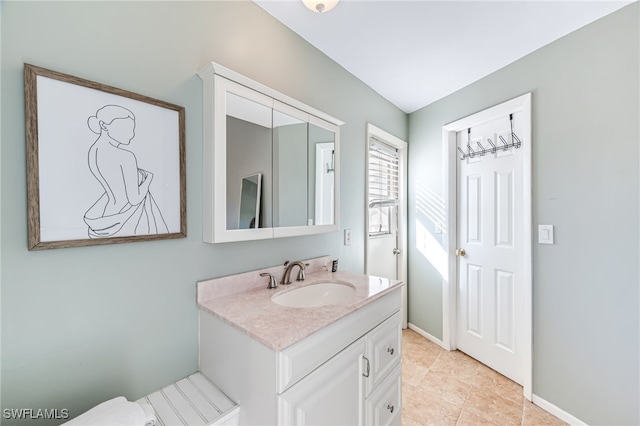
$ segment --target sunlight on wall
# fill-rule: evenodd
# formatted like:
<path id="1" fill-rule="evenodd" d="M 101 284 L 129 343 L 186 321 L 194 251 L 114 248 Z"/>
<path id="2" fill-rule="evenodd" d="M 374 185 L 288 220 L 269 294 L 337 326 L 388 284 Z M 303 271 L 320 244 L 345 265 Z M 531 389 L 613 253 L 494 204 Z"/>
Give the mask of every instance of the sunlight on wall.
<path id="1" fill-rule="evenodd" d="M 425 225 L 431 221 L 433 225 L 432 229 L 440 230 L 439 237 L 443 237 L 447 234 L 446 211 L 444 199 L 439 195 L 416 180 L 415 185 L 416 215 L 416 248 L 433 267 L 438 271 L 445 281 L 448 281 L 448 258 L 447 253 L 443 247 L 441 242 Z"/>
<path id="2" fill-rule="evenodd" d="M 443 233 L 447 233 L 446 226 L 446 212 L 444 200 L 443 198 L 430 189 L 425 187 L 420 182 L 416 181 L 415 185 L 416 191 L 415 197 L 416 203 L 416 212 L 423 215 L 434 224 L 434 228 L 440 226 Z"/>
<path id="3" fill-rule="evenodd" d="M 416 248 L 425 258 L 440 274 L 444 280 L 448 281 L 448 257 L 446 252 L 439 241 L 430 233 L 420 221 L 419 219 L 416 219 Z"/>

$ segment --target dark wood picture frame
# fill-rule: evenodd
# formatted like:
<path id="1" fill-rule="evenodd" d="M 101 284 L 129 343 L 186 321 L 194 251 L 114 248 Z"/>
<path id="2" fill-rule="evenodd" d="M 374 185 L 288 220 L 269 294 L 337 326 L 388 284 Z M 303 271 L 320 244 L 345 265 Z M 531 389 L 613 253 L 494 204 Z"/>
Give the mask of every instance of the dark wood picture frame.
<path id="1" fill-rule="evenodd" d="M 35 250 L 181 238 L 186 237 L 186 172 L 185 149 L 185 111 L 183 107 L 124 90 L 25 63 L 24 70 L 26 131 L 28 236 L 28 250 Z M 145 146 L 147 163 L 155 163 L 155 169 L 149 171 L 138 166 L 135 147 Z M 72 109 L 85 104 L 101 105 L 83 116 L 85 121 L 78 124 L 78 114 L 74 115 Z M 144 137 L 144 126 L 139 126 L 140 117 L 131 112 L 136 108 L 143 113 L 145 128 L 158 128 Z M 50 129 L 55 129 L 82 137 L 59 137 Z M 122 136 L 122 126 L 129 122 L 128 135 Z M 64 183 L 54 187 L 48 182 L 58 179 Z M 52 111 L 56 118 L 39 116 L 39 110 L 42 115 Z M 58 110 L 67 108 L 71 112 L 58 116 Z M 74 189 L 78 189 L 83 198 L 74 198 Z M 58 202 L 57 194 L 72 203 Z M 53 96 L 52 93 L 68 93 L 70 96 Z M 80 146 L 80 150 L 71 150 L 69 140 L 73 140 L 72 148 Z M 68 160 L 70 151 L 75 157 L 76 161 Z M 84 217 L 78 206 L 86 206 Z M 87 193 L 91 193 L 91 202 L 87 205 Z M 73 219 L 73 227 L 66 223 Z M 86 231 L 86 238 L 78 233 Z M 55 151 L 50 147 L 56 143 Z M 42 87 L 54 87 L 46 90 Z M 109 173 L 117 169 L 118 173 Z"/>

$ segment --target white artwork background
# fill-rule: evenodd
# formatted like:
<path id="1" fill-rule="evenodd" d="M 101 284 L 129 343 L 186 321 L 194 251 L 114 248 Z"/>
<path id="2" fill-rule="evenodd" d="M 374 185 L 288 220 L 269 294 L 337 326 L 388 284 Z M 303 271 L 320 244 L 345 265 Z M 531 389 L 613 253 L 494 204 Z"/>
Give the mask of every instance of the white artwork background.
<path id="1" fill-rule="evenodd" d="M 90 171 L 88 163 L 88 150 L 99 136 L 90 130 L 87 123 L 89 118 L 105 105 L 119 105 L 131 111 L 135 116 L 135 136 L 125 148 L 135 154 L 139 167 L 153 174 L 150 190 L 159 208 L 170 233 L 180 232 L 180 180 L 179 157 L 179 115 L 177 111 L 61 81 L 37 75 L 38 117 L 38 142 L 41 242 L 88 238 L 88 227 L 83 218 L 85 213 L 105 191 Z"/>

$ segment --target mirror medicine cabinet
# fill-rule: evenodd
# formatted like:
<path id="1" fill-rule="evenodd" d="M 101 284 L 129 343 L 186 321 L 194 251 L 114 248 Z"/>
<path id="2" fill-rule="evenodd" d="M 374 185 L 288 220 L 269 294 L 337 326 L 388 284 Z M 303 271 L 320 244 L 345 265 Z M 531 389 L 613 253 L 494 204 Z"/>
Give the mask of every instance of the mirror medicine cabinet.
<path id="1" fill-rule="evenodd" d="M 203 81 L 203 240 L 212 243 L 252 240 L 295 236 L 337 231 L 339 227 L 339 154 L 341 121 L 215 63 L 211 63 L 197 74 Z"/>

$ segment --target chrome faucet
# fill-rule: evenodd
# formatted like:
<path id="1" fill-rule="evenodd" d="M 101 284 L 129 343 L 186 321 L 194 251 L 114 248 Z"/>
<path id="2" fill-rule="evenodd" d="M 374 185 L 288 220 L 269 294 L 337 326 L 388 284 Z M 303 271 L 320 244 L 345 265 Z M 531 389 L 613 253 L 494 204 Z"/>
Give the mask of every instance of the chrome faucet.
<path id="1" fill-rule="evenodd" d="M 306 266 L 303 262 L 299 261 L 290 262 L 286 261 L 284 264 L 285 269 L 281 284 L 288 285 L 286 284 L 291 284 L 291 272 L 294 266 L 299 266 L 299 271 L 297 277 L 297 281 L 305 281 L 305 275 L 304 271 Z"/>

